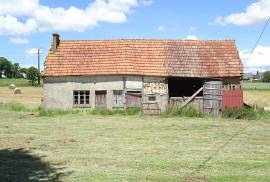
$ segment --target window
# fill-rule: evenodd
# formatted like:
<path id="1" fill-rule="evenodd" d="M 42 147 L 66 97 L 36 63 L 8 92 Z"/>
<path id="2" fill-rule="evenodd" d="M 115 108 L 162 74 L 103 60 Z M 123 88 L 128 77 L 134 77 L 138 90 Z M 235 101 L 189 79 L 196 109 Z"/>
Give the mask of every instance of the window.
<path id="1" fill-rule="evenodd" d="M 117 90 L 113 91 L 113 104 L 116 105 L 122 105 L 123 103 L 123 91 L 121 90 Z"/>
<path id="2" fill-rule="evenodd" d="M 148 99 L 148 101 L 156 101 L 156 96 L 149 96 Z"/>
<path id="3" fill-rule="evenodd" d="M 90 91 L 84 91 L 86 90 L 82 91 L 84 90 L 80 91 L 73 91 L 73 98 L 74 106 L 79 107 L 90 107 Z"/>

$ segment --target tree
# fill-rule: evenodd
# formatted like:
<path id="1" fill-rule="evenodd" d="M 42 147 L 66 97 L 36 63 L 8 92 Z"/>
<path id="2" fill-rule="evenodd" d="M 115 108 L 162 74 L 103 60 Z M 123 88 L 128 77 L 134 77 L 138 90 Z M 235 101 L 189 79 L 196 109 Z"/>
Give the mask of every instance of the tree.
<path id="1" fill-rule="evenodd" d="M 9 78 L 13 77 L 12 76 L 12 71 L 11 67 L 12 63 L 5 58 L 4 57 L 0 57 L 0 78 L 2 78 L 2 76 L 3 72 L 5 76 Z"/>
<path id="2" fill-rule="evenodd" d="M 20 67 L 19 63 L 14 63 L 12 67 L 13 71 L 12 69 L 13 73 L 13 77 L 16 78 L 20 78 Z"/>
<path id="3" fill-rule="evenodd" d="M 37 81 L 39 74 L 38 69 L 34 67 L 30 67 L 27 71 L 26 77 L 31 81 L 32 85 L 33 86 L 34 86 L 36 81 Z"/>
<path id="4" fill-rule="evenodd" d="M 26 78 L 27 72 L 28 69 L 26 68 L 20 68 L 19 74 L 20 76 L 20 78 Z"/>
<path id="5" fill-rule="evenodd" d="M 266 71 L 263 75 L 263 77 L 262 81 L 265 82 L 269 82 L 270 84 L 270 71 Z"/>

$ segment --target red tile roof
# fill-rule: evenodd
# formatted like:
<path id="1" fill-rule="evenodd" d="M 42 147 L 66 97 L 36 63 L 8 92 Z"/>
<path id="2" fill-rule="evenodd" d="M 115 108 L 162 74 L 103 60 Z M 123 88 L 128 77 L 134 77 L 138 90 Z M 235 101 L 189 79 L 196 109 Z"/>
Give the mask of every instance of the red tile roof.
<path id="1" fill-rule="evenodd" d="M 234 41 L 230 40 L 217 40 L 213 41 L 205 40 L 200 41 L 194 40 L 146 40 L 130 39 L 128 40 L 95 40 L 83 41 L 61 40 L 57 51 L 49 51 L 47 59 L 45 63 L 45 70 L 42 76 L 72 76 L 95 75 L 137 75 L 160 76 L 189 77 L 226 77 L 241 76 L 243 71 L 243 67 Z"/>

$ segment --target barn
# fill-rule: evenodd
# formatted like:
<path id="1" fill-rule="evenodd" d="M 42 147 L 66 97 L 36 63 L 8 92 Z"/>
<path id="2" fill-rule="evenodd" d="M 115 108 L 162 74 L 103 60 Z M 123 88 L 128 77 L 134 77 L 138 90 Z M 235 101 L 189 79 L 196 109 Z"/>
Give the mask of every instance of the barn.
<path id="1" fill-rule="evenodd" d="M 197 93 L 200 88 L 207 82 L 215 81 L 221 83 L 223 87 L 237 88 L 241 83 L 241 79 L 243 72 L 243 66 L 239 57 L 238 51 L 234 40 L 173 40 L 139 39 L 101 40 L 62 40 L 58 34 L 54 32 L 52 43 L 46 60 L 44 64 L 43 81 L 44 94 L 43 99 L 44 109 L 51 109 L 94 108 L 112 109 L 115 108 L 123 108 L 142 107 L 143 104 L 154 104 L 159 110 L 163 111 L 172 103 L 176 101 L 183 102 L 195 94 L 194 100 L 203 96 L 203 92 Z"/>

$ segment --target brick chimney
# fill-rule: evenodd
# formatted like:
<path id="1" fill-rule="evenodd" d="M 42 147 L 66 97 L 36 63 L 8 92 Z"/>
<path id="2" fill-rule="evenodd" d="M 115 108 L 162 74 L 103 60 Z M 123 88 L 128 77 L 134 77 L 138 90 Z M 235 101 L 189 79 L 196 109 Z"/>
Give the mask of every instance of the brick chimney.
<path id="1" fill-rule="evenodd" d="M 58 33 L 53 33 L 53 37 L 52 50 L 55 51 L 56 51 L 60 43 L 60 37 Z"/>

